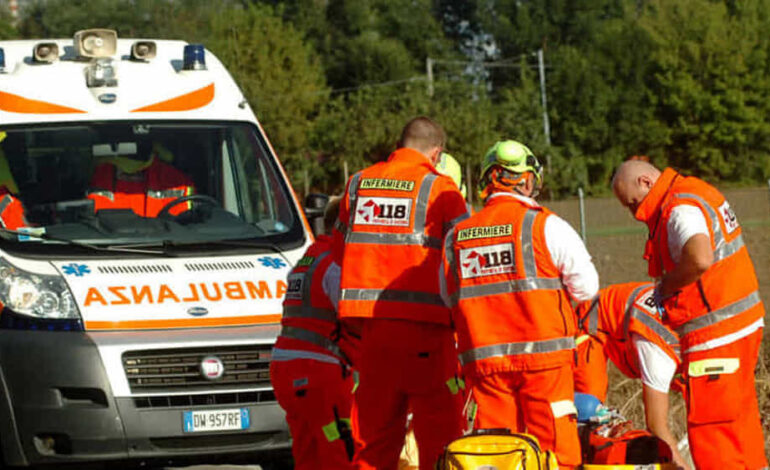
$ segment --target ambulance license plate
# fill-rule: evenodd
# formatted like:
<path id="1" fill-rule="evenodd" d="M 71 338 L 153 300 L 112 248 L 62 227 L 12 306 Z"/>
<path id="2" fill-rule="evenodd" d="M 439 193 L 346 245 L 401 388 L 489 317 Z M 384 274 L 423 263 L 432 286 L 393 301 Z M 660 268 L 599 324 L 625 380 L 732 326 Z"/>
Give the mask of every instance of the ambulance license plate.
<path id="1" fill-rule="evenodd" d="M 201 432 L 224 431 L 249 429 L 250 425 L 249 409 L 245 408 L 237 409 L 194 411 L 187 411 L 183 412 L 183 432 Z"/>

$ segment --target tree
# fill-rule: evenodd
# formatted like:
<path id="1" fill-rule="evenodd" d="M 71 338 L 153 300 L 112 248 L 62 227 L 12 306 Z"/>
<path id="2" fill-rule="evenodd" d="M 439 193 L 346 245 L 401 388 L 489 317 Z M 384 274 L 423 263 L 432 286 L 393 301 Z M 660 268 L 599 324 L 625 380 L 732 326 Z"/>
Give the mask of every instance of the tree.
<path id="1" fill-rule="evenodd" d="M 235 6 L 221 10 L 210 19 L 208 46 L 223 62 L 235 78 L 264 127 L 279 155 L 297 181 L 300 171 L 311 164 L 312 151 L 308 145 L 308 136 L 312 127 L 312 123 L 326 99 L 328 91 L 318 57 L 294 27 L 282 20 L 271 7 L 260 5 L 250 5 L 243 8 Z"/>

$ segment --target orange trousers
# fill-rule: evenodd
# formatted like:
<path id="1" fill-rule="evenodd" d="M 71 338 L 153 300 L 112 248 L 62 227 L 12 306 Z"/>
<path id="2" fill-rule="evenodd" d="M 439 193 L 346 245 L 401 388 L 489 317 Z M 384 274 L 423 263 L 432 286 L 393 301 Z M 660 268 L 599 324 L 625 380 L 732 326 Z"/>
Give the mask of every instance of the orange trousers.
<path id="1" fill-rule="evenodd" d="M 507 428 L 514 432 L 524 432 L 536 436 L 543 449 L 555 451 L 561 469 L 577 466 L 581 463 L 581 454 L 573 403 L 574 393 L 573 370 L 572 363 L 563 366 L 541 370 L 514 371 L 502 372 L 488 375 L 467 377 L 473 399 L 477 406 L 473 429 Z"/>
<path id="2" fill-rule="evenodd" d="M 284 409 L 292 438 L 292 451 L 295 470 L 323 469 L 334 470 L 353 469 L 352 459 L 355 451 L 355 443 L 350 423 L 352 400 L 353 380 L 349 373 L 343 377 L 342 367 L 338 364 L 324 362 L 311 359 L 295 359 L 287 361 L 273 361 L 270 368 L 271 380 L 278 403 Z"/>
<path id="3" fill-rule="evenodd" d="M 755 387 L 755 372 L 762 336 L 761 329 L 737 341 L 714 349 L 683 355 L 684 371 L 688 371 L 690 363 L 705 359 L 722 358 L 738 358 L 741 362 L 735 373 L 694 377 L 687 377 L 688 433 L 690 447 L 695 465 L 699 469 L 760 469 L 768 466 L 764 450 L 764 439 Z"/>
<path id="4" fill-rule="evenodd" d="M 412 411 L 415 437 L 417 442 L 420 469 L 431 469 L 447 444 L 461 435 L 463 424 L 461 408 L 463 401 L 462 391 L 456 387 L 457 359 L 452 330 L 447 326 L 398 320 L 368 319 L 363 321 L 360 361 L 360 384 L 355 396 L 354 426 L 358 431 L 362 446 L 355 460 L 358 469 L 395 470 L 405 441 L 407 414 Z"/>
<path id="5" fill-rule="evenodd" d="M 599 341 L 590 336 L 579 344 L 576 350 L 576 361 L 574 373 L 575 391 L 577 392 L 590 394 L 598 398 L 601 402 L 605 402 L 607 397 L 608 385 L 607 358 L 602 345 Z"/>

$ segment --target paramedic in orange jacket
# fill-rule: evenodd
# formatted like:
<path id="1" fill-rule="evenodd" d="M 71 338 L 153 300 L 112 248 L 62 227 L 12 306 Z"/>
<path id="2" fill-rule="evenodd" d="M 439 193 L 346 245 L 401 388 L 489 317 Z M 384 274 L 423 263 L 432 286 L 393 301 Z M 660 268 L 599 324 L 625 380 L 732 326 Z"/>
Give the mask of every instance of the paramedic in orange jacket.
<path id="1" fill-rule="evenodd" d="M 663 325 L 653 300 L 654 283 L 626 283 L 613 285 L 603 289 L 591 300 L 585 301 L 577 306 L 576 311 L 578 318 L 578 358 L 575 371 L 575 391 L 594 395 L 604 403 L 607 392 L 607 356 L 628 377 L 642 380 L 646 423 L 649 430 L 668 444 L 672 451 L 675 463 L 683 468 L 690 469 L 677 449 L 677 442 L 668 424 L 669 404 L 668 392 L 675 374 L 680 364 L 678 339 L 675 333 Z"/>
<path id="2" fill-rule="evenodd" d="M 764 452 L 764 440 L 756 395 L 754 374 L 764 323 L 764 308 L 759 296 L 757 279 L 736 216 L 722 194 L 710 185 L 694 177 L 686 177 L 669 168 L 661 172 L 651 164 L 641 161 L 626 161 L 619 167 L 613 180 L 613 190 L 618 200 L 649 227 L 649 238 L 645 250 L 649 275 L 657 280 L 653 298 L 664 320 L 680 337 L 683 372 L 687 381 L 688 435 L 695 466 L 700 469 L 758 469 L 768 467 Z"/>
<path id="3" fill-rule="evenodd" d="M 12 174 L 6 157 L 2 148 L 0 146 L 0 227 L 10 230 L 16 230 L 29 225 L 25 217 L 25 211 L 22 202 L 18 199 L 17 195 L 19 191 Z M 0 144 L 4 141 L 7 136 L 6 132 L 0 130 Z"/>
<path id="4" fill-rule="evenodd" d="M 412 412 L 421 468 L 431 468 L 447 443 L 460 436 L 462 428 L 462 401 L 456 377 L 457 359 L 449 313 L 440 296 L 438 277 L 442 238 L 452 225 L 467 216 L 463 198 L 450 178 L 439 174 L 434 167 L 447 137 L 440 125 L 426 117 L 418 117 L 409 122 L 403 129 L 398 149 L 385 160 L 351 176 L 342 202 L 334 241 L 335 259 L 342 267 L 339 314 L 343 321 L 361 331 L 360 385 L 356 393 L 356 422 L 362 445 L 356 461 L 358 468 L 395 469 L 404 443 L 407 410 Z"/>
<path id="5" fill-rule="evenodd" d="M 139 142 L 136 158 L 125 156 L 114 157 L 96 167 L 92 176 L 87 197 L 94 200 L 96 212 L 103 209 L 130 209 L 141 217 L 156 217 L 162 208 L 179 197 L 194 194 L 193 182 L 183 173 L 161 159 L 160 155 L 169 153 L 158 145 L 153 146 L 150 142 Z M 180 203 L 169 210 L 172 215 L 177 215 L 190 207 L 187 203 Z"/>
<path id="6" fill-rule="evenodd" d="M 534 200 L 542 183 L 541 165 L 529 149 L 518 142 L 509 140 L 496 143 L 487 153 L 483 165 L 480 186 L 486 207 L 469 219 L 459 223 L 446 237 L 443 255 L 444 298 L 453 306 L 453 318 L 458 337 L 460 359 L 476 408 L 474 428 L 506 428 L 535 435 L 544 449 L 554 450 L 561 466 L 569 468 L 580 464 L 580 448 L 577 435 L 573 377 L 576 319 L 570 300 L 582 301 L 592 298 L 598 290 L 598 275 L 583 242 L 571 226 Z"/>
<path id="7" fill-rule="evenodd" d="M 273 349 L 270 372 L 272 384 L 279 404 L 285 411 L 292 438 L 292 450 L 295 469 L 323 469 L 336 470 L 353 469 L 352 459 L 355 452 L 355 443 L 350 425 L 353 385 L 352 375 L 347 358 L 347 347 L 339 341 L 339 326 L 335 309 L 338 299 L 339 267 L 331 261 L 331 236 L 319 234 L 287 278 L 288 288 L 284 305 L 281 333 Z M 330 233 L 338 213 L 339 198 L 330 200 L 324 217 L 326 232 Z"/>

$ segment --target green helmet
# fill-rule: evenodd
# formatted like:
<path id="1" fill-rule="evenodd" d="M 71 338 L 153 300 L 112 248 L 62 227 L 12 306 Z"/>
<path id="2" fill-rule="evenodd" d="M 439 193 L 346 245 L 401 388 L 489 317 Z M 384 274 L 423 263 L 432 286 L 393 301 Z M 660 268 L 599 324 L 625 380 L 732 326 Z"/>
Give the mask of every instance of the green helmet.
<path id="1" fill-rule="evenodd" d="M 464 198 L 466 197 L 466 193 L 467 191 L 465 185 L 462 181 L 462 168 L 455 158 L 446 152 L 442 152 L 438 162 L 435 165 L 437 171 L 440 173 L 450 177 L 454 181 Z"/>
<path id="2" fill-rule="evenodd" d="M 524 145 L 514 140 L 506 140 L 495 143 L 486 153 L 481 173 L 481 180 L 483 181 L 489 170 L 495 166 L 499 166 L 513 173 L 520 174 L 528 172 L 534 173 L 538 186 L 542 184 L 542 166 L 530 149 Z"/>

